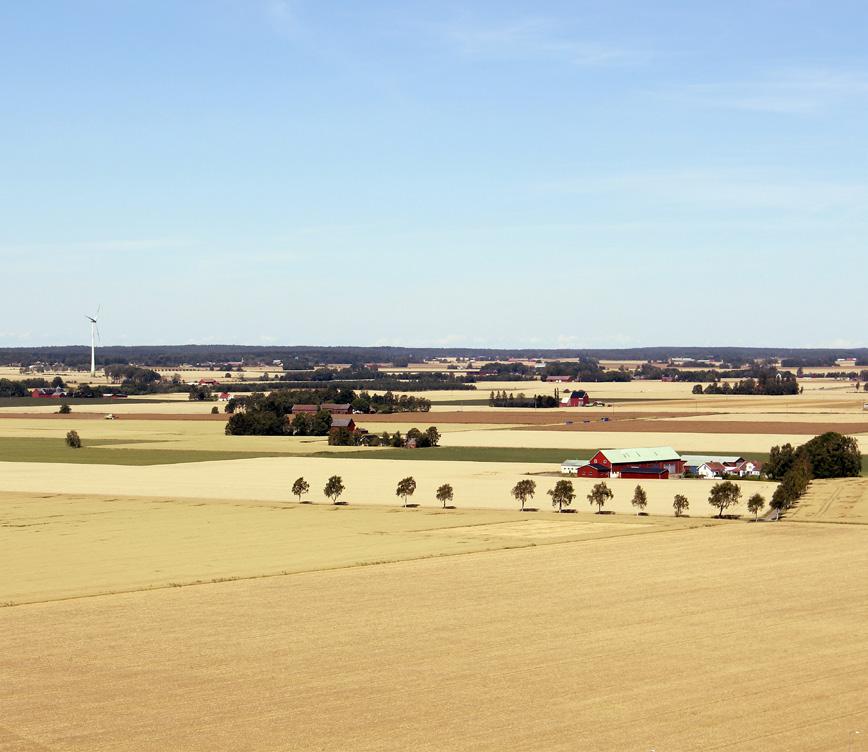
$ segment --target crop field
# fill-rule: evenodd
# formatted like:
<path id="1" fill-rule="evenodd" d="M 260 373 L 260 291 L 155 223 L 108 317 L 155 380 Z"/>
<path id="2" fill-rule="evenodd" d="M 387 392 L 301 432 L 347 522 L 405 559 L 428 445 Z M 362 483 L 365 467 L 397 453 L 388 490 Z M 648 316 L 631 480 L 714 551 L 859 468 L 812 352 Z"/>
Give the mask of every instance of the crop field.
<path id="1" fill-rule="evenodd" d="M 637 750 L 842 751 L 868 717 L 868 525 L 727 522 L 698 525 L 696 520 L 447 512 L 186 501 L 182 499 L 56 496 L 41 498 L 3 494 L 3 548 L 16 568 L 0 567 L 0 592 L 20 605 L 2 609 L 3 716 L 0 745 L 3 752 L 169 749 L 330 750 Z"/>
<path id="2" fill-rule="evenodd" d="M 506 547 L 539 545 L 726 523 L 693 518 L 616 516 L 599 523 L 594 515 L 528 515 L 517 511 L 443 510 L 438 506 L 393 508 L 288 502 L 84 494 L 32 494 L 0 491 L 0 541 L 6 560 L 0 576 L 0 604 L 17 604 L 201 583 L 218 580 L 254 578 L 437 556 L 445 556 Z"/>
<path id="3" fill-rule="evenodd" d="M 615 496 L 597 516 L 585 499 L 595 480 L 571 478 L 577 494 L 569 514 L 554 514 L 549 495 L 563 458 L 588 459 L 597 448 L 666 445 L 685 453 L 723 452 L 765 459 L 772 444 L 802 443 L 812 434 L 838 427 L 868 444 L 868 416 L 861 410 L 863 396 L 831 382 L 809 382 L 799 398 L 692 396 L 689 384 L 645 382 L 591 385 L 592 396 L 614 407 L 565 410 L 489 409 L 487 388 L 551 394 L 551 384 L 480 384 L 480 391 L 428 392 L 437 403 L 429 414 L 356 415 L 357 423 L 375 433 L 438 425 L 442 447 L 418 450 L 328 446 L 325 437 L 225 436 L 225 416 L 180 395 L 73 405 L 72 415 L 56 415 L 57 404 L 9 403 L 0 409 L 0 639 L 3 676 L 0 752 L 168 749 L 421 750 L 845 750 L 852 730 L 868 727 L 868 478 L 816 482 L 783 522 L 752 522 L 743 504 L 729 511 L 742 519 L 717 521 L 707 499 L 713 480 L 644 480 L 648 515 L 637 516 L 630 502 L 638 480 L 608 480 Z M 523 514 L 509 490 L 529 477 L 538 491 Z M 327 501 L 322 488 L 334 473 L 345 481 L 340 506 Z M 742 481 L 743 500 L 756 491 L 770 500 L 775 483 Z M 418 481 L 408 509 L 394 491 L 406 475 Z M 448 481 L 454 488 L 453 508 L 442 510 L 434 490 Z M 671 501 L 677 492 L 689 498 L 689 517 L 674 518 Z M 300 475 L 312 486 L 302 505 L 289 490 Z M 63 437 L 70 428 L 79 431 L 85 448 L 66 448 Z"/>
<path id="4" fill-rule="evenodd" d="M 436 506 L 435 490 L 447 481 L 454 486 L 456 507 L 513 510 L 518 506 L 509 492 L 518 481 L 529 476 L 537 480 L 538 492 L 531 506 L 550 511 L 551 503 L 546 493 L 561 476 L 540 463 L 405 460 L 396 462 L 360 458 L 287 456 L 190 463 L 147 465 L 39 464 L 37 473 L 32 462 L 3 462 L 3 490 L 36 493 L 138 495 L 144 490 L 156 496 L 194 498 L 247 499 L 274 501 L 291 501 L 290 486 L 297 477 L 303 476 L 311 483 L 310 501 L 326 502 L 322 489 L 330 475 L 341 475 L 347 490 L 341 499 L 354 504 L 398 506 L 401 502 L 394 493 L 399 479 L 413 475 L 418 485 L 412 501 L 427 507 Z M 642 482 L 648 494 L 648 513 L 671 516 L 673 495 L 681 493 L 689 499 L 691 516 L 712 516 L 716 511 L 706 503 L 712 480 L 658 480 Z M 635 514 L 630 502 L 637 481 L 613 478 L 608 483 L 615 495 L 605 508 L 619 514 Z M 591 479 L 572 479 L 577 495 L 574 508 L 590 510 L 586 497 L 595 481 Z M 769 499 L 776 484 L 757 481 L 742 481 L 744 498 L 757 491 Z M 737 514 L 748 514 L 742 506 L 731 511 Z"/>

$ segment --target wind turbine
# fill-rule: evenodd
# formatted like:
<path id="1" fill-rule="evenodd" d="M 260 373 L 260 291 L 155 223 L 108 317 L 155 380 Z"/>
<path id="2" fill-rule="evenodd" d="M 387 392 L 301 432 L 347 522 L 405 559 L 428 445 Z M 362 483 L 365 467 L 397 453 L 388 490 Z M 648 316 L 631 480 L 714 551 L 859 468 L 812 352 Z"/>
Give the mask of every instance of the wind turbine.
<path id="1" fill-rule="evenodd" d="M 97 322 L 101 306 L 98 306 L 96 314 L 93 317 L 86 314 L 86 317 L 91 323 L 91 376 L 96 377 L 95 352 L 95 346 L 97 337 L 99 333 Z"/>

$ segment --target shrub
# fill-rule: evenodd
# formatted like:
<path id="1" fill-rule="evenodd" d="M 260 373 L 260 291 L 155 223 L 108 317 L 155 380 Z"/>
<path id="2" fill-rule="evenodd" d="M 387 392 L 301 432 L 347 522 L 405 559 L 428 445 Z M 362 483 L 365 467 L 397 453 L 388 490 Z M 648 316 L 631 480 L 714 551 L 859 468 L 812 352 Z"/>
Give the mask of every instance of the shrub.
<path id="1" fill-rule="evenodd" d="M 76 430 L 70 430 L 66 435 L 66 443 L 68 447 L 75 448 L 81 448 L 82 444 L 80 437 Z"/>
<path id="2" fill-rule="evenodd" d="M 67 414 L 71 413 L 71 408 L 69 404 L 64 402 L 60 406 L 58 412 L 60 414 Z"/>

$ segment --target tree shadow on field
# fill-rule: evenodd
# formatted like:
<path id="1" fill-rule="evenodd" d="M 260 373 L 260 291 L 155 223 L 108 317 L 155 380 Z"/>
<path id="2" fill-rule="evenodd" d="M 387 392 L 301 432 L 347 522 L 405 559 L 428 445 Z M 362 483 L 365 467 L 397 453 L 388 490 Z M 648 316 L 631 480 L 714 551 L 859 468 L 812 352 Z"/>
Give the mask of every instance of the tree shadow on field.
<path id="1" fill-rule="evenodd" d="M 308 500 L 304 500 L 298 503 L 306 505 L 312 505 L 313 503 L 313 502 Z"/>
<path id="2" fill-rule="evenodd" d="M 344 501 L 337 501 L 332 505 L 337 507 L 344 506 L 348 506 L 350 502 Z"/>
<path id="3" fill-rule="evenodd" d="M 416 503 L 409 503 L 405 505 L 404 504 L 404 508 L 410 509 L 414 509 L 419 508 L 420 504 Z"/>
<path id="4" fill-rule="evenodd" d="M 559 510 L 559 513 L 564 514 L 576 514 L 578 510 L 566 508 L 568 509 L 565 509 Z"/>
<path id="5" fill-rule="evenodd" d="M 455 510 L 457 507 L 453 505 L 447 505 L 442 509 L 449 510 Z"/>
<path id="6" fill-rule="evenodd" d="M 522 509 L 519 511 L 524 512 L 532 513 L 537 512 L 540 510 L 538 508 L 530 507 L 526 507 Z"/>
<path id="7" fill-rule="evenodd" d="M 614 511 L 610 510 L 600 510 L 595 513 L 595 514 L 602 515 L 614 515 L 615 513 Z"/>

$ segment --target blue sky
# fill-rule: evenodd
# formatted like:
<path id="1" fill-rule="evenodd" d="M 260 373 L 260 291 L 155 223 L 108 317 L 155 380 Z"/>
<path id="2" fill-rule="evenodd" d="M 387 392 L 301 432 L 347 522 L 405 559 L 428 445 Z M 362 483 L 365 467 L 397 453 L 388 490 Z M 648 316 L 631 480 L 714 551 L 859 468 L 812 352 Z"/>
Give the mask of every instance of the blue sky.
<path id="1" fill-rule="evenodd" d="M 0 345 L 85 343 L 89 333 L 84 315 L 101 303 L 105 343 L 359 344 L 592 347 L 676 344 L 706 345 L 865 346 L 868 267 L 868 4 L 860 0 L 512 2 L 335 2 L 296 0 L 57 0 L 0 4 L 0 258 L 6 283 L 0 303 Z"/>

